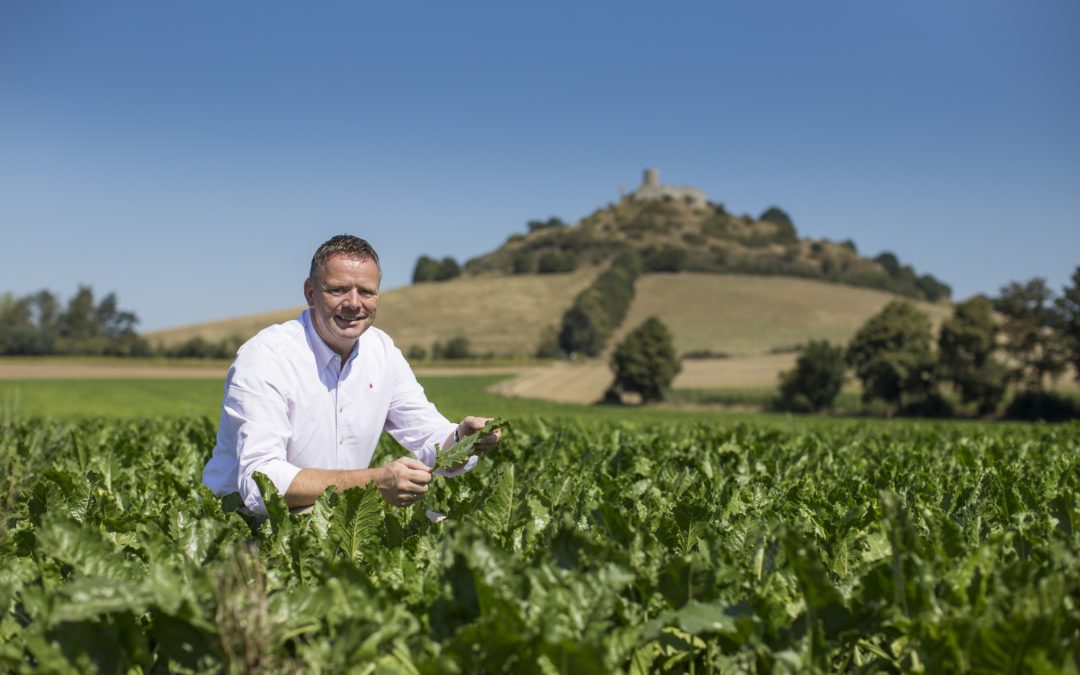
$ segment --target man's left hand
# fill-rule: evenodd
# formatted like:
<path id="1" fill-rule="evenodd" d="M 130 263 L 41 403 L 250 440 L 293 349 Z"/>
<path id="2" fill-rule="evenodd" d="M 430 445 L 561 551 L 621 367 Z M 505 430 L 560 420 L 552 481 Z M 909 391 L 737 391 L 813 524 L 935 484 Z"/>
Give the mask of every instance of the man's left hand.
<path id="1" fill-rule="evenodd" d="M 491 418 L 487 418 L 472 416 L 467 416 L 458 424 L 458 432 L 462 438 L 473 435 L 481 431 Z M 501 438 L 501 429 L 496 428 L 493 433 L 490 433 L 478 439 L 474 447 L 475 454 L 481 456 L 486 454 L 493 450 Z"/>

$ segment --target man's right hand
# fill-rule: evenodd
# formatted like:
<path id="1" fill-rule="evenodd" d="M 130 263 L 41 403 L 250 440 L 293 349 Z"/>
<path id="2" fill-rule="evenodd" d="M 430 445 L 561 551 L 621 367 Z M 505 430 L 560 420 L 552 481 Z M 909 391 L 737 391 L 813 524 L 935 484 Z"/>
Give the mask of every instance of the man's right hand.
<path id="1" fill-rule="evenodd" d="M 401 457 L 381 467 L 380 475 L 376 480 L 376 484 L 385 500 L 396 506 L 406 506 L 414 503 L 425 494 L 432 479 L 431 469 L 421 461 L 413 457 Z"/>

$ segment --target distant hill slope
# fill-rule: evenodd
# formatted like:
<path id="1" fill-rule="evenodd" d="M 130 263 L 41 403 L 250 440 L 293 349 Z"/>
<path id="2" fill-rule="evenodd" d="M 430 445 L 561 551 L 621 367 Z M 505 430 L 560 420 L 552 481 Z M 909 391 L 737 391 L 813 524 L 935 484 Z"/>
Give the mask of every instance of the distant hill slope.
<path id="1" fill-rule="evenodd" d="M 627 317 L 609 344 L 614 345 L 627 333 L 650 316 L 657 316 L 672 330 L 679 353 L 706 350 L 737 356 L 761 354 L 788 349 L 812 339 L 822 339 L 837 343 L 846 343 L 867 319 L 897 297 L 891 293 L 808 279 L 690 273 L 645 275 L 637 281 L 635 297 Z M 951 314 L 951 304 L 914 302 L 919 309 L 929 315 L 935 326 Z"/>
<path id="2" fill-rule="evenodd" d="M 774 206 L 757 217 L 729 214 L 721 204 L 669 198 L 643 200 L 628 196 L 587 216 L 573 227 L 557 219 L 530 222 L 528 234 L 514 234 L 496 250 L 465 262 L 465 275 L 490 274 L 521 275 L 572 270 L 579 265 L 605 265 L 617 254 L 630 249 L 640 254 L 647 272 L 698 272 L 811 278 L 892 292 L 909 298 L 933 301 L 949 297 L 951 289 L 930 274 L 918 275 L 910 265 L 903 265 L 893 253 L 883 252 L 871 260 L 860 255 L 852 241 L 838 243 L 822 239 L 800 239 L 790 216 Z"/>
<path id="3" fill-rule="evenodd" d="M 673 331 L 679 352 L 702 350 L 738 355 L 765 354 L 816 338 L 845 343 L 865 321 L 897 296 L 885 292 L 808 279 L 693 273 L 643 275 L 637 282 L 635 297 L 626 320 L 610 344 L 651 315 L 659 316 Z M 475 353 L 491 352 L 499 356 L 528 356 L 534 353 L 544 327 L 558 327 L 563 314 L 578 293 L 589 284 L 598 270 L 590 267 L 571 274 L 467 277 L 439 283 L 419 284 L 382 293 L 377 325 L 388 332 L 403 351 L 416 344 L 430 350 L 432 342 L 460 335 L 467 337 Z M 172 345 L 197 336 L 213 341 L 236 335 L 246 339 L 265 326 L 295 317 L 303 308 L 293 309 L 148 333 L 151 342 Z M 936 325 L 952 311 L 948 304 L 917 303 L 918 308 L 930 315 Z"/>
<path id="4" fill-rule="evenodd" d="M 672 328 L 680 352 L 709 350 L 734 355 L 764 354 L 818 338 L 844 343 L 873 314 L 898 295 L 932 302 L 949 297 L 950 289 L 929 274 L 919 275 L 889 252 L 868 259 L 859 255 L 854 242 L 800 239 L 790 216 L 773 206 L 757 217 L 729 214 L 722 204 L 709 202 L 698 189 L 661 185 L 656 171 L 647 171 L 642 189 L 596 211 L 571 227 L 557 218 L 529 222 L 527 234 L 514 234 L 498 249 L 468 261 L 461 277 L 435 282 L 461 272 L 452 257 L 439 263 L 425 255 L 416 264 L 414 285 L 385 292 L 381 297 L 377 325 L 389 332 L 404 352 L 416 345 L 430 351 L 433 343 L 461 335 L 469 339 L 472 353 L 511 357 L 533 356 L 545 331 L 556 332 L 573 300 L 618 254 L 635 251 L 646 273 L 637 280 L 633 305 L 608 348 L 648 316 L 657 315 Z M 215 343 L 234 337 L 247 338 L 263 327 L 295 317 L 302 308 L 148 333 L 146 337 L 158 345 L 174 346 L 196 337 Z M 949 307 L 924 303 L 922 307 L 938 323 Z"/>
<path id="5" fill-rule="evenodd" d="M 472 351 L 479 354 L 492 353 L 498 355 L 529 356 L 535 353 L 543 328 L 557 325 L 576 295 L 588 285 L 598 272 L 598 268 L 584 268 L 570 274 L 513 277 L 479 276 L 399 288 L 381 293 L 376 325 L 387 332 L 404 352 L 416 344 L 430 351 L 433 341 L 443 341 L 459 335 L 468 337 Z M 151 332 L 144 335 L 152 344 L 173 346 L 195 337 L 214 342 L 235 336 L 245 339 L 267 326 L 295 318 L 305 307 L 296 308 Z"/>

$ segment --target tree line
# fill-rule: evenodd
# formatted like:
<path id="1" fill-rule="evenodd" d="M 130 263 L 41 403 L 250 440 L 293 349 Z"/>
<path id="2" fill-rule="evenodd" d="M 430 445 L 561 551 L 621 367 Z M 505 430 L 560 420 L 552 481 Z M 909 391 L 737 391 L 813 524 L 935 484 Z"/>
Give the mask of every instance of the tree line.
<path id="1" fill-rule="evenodd" d="M 214 342 L 197 336 L 172 346 L 153 346 L 135 330 L 139 320 L 135 313 L 120 308 L 115 292 L 98 299 L 89 285 L 80 285 L 74 295 L 65 303 L 49 290 L 42 290 L 22 296 L 6 293 L 0 296 L 0 356 L 46 356 L 50 355 L 139 357 L 162 356 L 172 358 L 233 358 L 244 339 L 234 335 Z"/>
<path id="2" fill-rule="evenodd" d="M 0 296 L 0 355 L 80 355 L 149 356 L 152 351 L 147 341 L 136 333 L 137 316 L 132 312 L 120 309 L 115 293 L 110 293 L 97 301 L 90 286 L 81 285 L 73 296 L 65 303 L 47 289 L 19 297 L 7 292 Z"/>
<path id="3" fill-rule="evenodd" d="M 850 368 L 862 385 L 864 403 L 881 402 L 890 413 L 929 416 L 952 416 L 953 405 L 942 393 L 949 387 L 963 405 L 971 407 L 978 416 L 996 415 L 1009 390 L 1016 392 L 1003 414 L 1009 418 L 1050 420 L 1080 416 L 1078 404 L 1047 389 L 1071 367 L 1080 382 L 1080 266 L 1058 297 L 1042 278 L 1007 284 L 995 299 L 979 296 L 955 306 L 953 315 L 942 324 L 935 344 L 929 318 L 907 301 L 893 301 L 865 323 L 845 348 L 815 341 L 806 346 L 794 369 L 782 374 L 778 408 L 799 412 L 811 412 L 831 408 Z"/>

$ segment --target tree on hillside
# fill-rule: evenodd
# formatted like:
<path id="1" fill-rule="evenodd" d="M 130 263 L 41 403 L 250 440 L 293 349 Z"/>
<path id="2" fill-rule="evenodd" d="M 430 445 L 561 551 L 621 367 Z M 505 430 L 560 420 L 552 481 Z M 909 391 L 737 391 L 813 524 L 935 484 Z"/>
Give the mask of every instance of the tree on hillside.
<path id="1" fill-rule="evenodd" d="M 413 284 L 428 282 L 436 280 L 439 268 L 439 262 L 426 255 L 421 255 L 417 260 L 413 271 L 412 280 Z"/>
<path id="2" fill-rule="evenodd" d="M 891 277 L 895 277 L 900 273 L 901 267 L 898 257 L 893 253 L 888 251 L 884 251 L 874 258 L 873 261 L 881 265 Z"/>
<path id="3" fill-rule="evenodd" d="M 577 267 L 577 259 L 570 253 L 554 250 L 548 250 L 539 255 L 537 265 L 537 272 L 540 274 L 552 274 L 570 272 L 574 271 Z"/>
<path id="4" fill-rule="evenodd" d="M 678 246 L 666 245 L 661 248 L 650 247 L 645 250 L 643 260 L 645 269 L 651 272 L 678 272 L 685 269 L 689 255 L 686 249 Z"/>
<path id="5" fill-rule="evenodd" d="M 553 216 L 546 220 L 531 220 L 527 222 L 527 228 L 530 233 L 542 230 L 553 229 L 558 229 L 567 227 L 567 224 L 557 217 Z"/>
<path id="6" fill-rule="evenodd" d="M 511 273 L 516 275 L 533 273 L 534 267 L 533 258 L 528 252 L 520 251 L 513 256 L 511 264 Z"/>
<path id="7" fill-rule="evenodd" d="M 893 301 L 863 325 L 849 344 L 845 357 L 863 386 L 863 401 L 879 399 L 896 406 L 897 412 L 902 409 L 905 401 L 922 400 L 934 393 L 935 387 L 933 376 L 934 359 L 931 349 L 931 327 L 929 318 L 908 302 Z"/>
<path id="8" fill-rule="evenodd" d="M 443 281 L 455 278 L 461 276 L 461 268 L 454 258 L 447 256 L 442 259 L 439 263 L 435 276 L 435 281 Z"/>
<path id="9" fill-rule="evenodd" d="M 1060 333 L 1054 330 L 1054 325 L 1060 321 L 1054 310 L 1053 293 L 1042 278 L 1034 278 L 1025 283 L 1013 282 L 1003 288 L 994 305 L 996 310 L 1006 317 L 1001 331 L 1005 337 L 1005 349 L 1014 364 L 1011 376 L 1020 382 L 1026 390 L 1038 392 L 1043 392 L 1047 378 L 1056 378 L 1064 371 L 1067 361 L 1066 347 Z"/>
<path id="10" fill-rule="evenodd" d="M 794 369 L 781 374 L 780 397 L 778 405 L 781 409 L 793 412 L 815 412 L 831 407 L 844 383 L 846 370 L 844 348 L 830 344 L 826 341 L 810 341 L 798 359 Z"/>
<path id="11" fill-rule="evenodd" d="M 644 402 L 659 401 L 665 398 L 675 377 L 681 369 L 680 359 L 676 354 L 671 333 L 659 319 L 650 317 L 626 336 L 615 348 L 610 364 L 615 374 L 613 388 L 622 392 L 639 394 Z"/>
<path id="12" fill-rule="evenodd" d="M 1059 318 L 1060 332 L 1062 336 L 1068 360 L 1073 366 L 1076 379 L 1080 382 L 1080 267 L 1079 265 L 1072 275 L 1072 286 L 1066 286 L 1063 290 L 1062 296 L 1057 300 L 1057 307 Z"/>
<path id="13" fill-rule="evenodd" d="M 994 358 L 997 331 L 991 302 L 985 297 L 979 296 L 955 306 L 953 316 L 942 323 L 938 343 L 938 361 L 941 376 L 955 386 L 964 403 L 977 403 L 979 414 L 990 414 L 995 410 L 1004 396 L 1007 383 L 1007 372 L 1004 366 Z"/>
<path id="14" fill-rule="evenodd" d="M 444 281 L 461 276 L 461 267 L 455 259 L 448 256 L 439 261 L 422 254 L 417 261 L 413 273 L 413 283 L 420 283 L 438 281 Z"/>
<path id="15" fill-rule="evenodd" d="M 925 274 L 918 277 L 916 281 L 916 285 L 926 299 L 931 302 L 936 302 L 941 299 L 947 298 L 951 296 L 952 289 L 949 285 L 942 282 L 930 274 Z"/>
<path id="16" fill-rule="evenodd" d="M 769 222 L 777 226 L 778 230 L 777 235 L 777 239 L 782 241 L 786 240 L 791 241 L 797 240 L 798 236 L 793 222 L 788 214 L 778 207 L 772 206 L 764 211 L 760 216 L 758 220 Z"/>
<path id="17" fill-rule="evenodd" d="M 603 349 L 614 327 L 597 294 L 587 294 L 577 300 L 564 315 L 558 337 L 559 346 L 568 354 L 582 353 L 591 356 L 598 355 Z"/>

